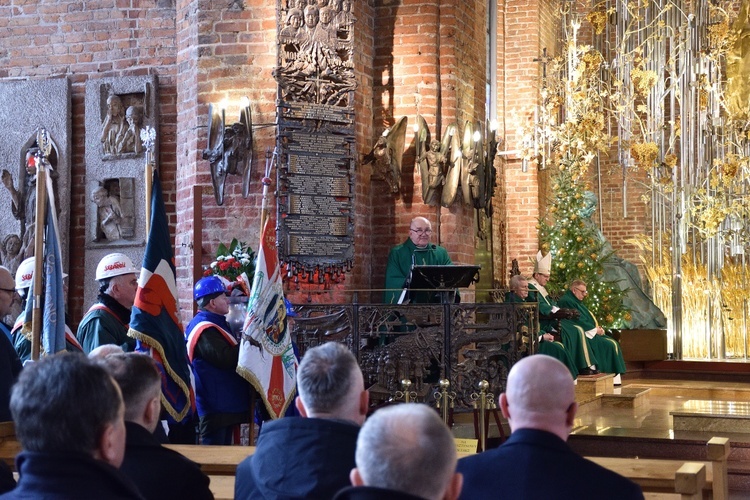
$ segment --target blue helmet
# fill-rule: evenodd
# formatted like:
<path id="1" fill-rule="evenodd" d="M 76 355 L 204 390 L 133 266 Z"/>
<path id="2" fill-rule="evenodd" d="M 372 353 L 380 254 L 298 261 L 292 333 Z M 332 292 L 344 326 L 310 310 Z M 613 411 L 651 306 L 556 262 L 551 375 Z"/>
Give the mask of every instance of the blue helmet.
<path id="1" fill-rule="evenodd" d="M 208 276 L 201 279 L 195 283 L 193 293 L 194 300 L 197 301 L 201 298 L 210 295 L 220 293 L 225 293 L 226 289 L 221 279 L 216 276 Z"/>

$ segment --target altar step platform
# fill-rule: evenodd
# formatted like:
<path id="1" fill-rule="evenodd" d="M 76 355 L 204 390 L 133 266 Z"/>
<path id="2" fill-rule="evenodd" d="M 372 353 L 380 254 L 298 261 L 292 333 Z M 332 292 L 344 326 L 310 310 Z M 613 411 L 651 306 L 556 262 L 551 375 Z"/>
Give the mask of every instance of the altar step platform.
<path id="1" fill-rule="evenodd" d="M 719 436 L 728 438 L 731 446 L 728 462 L 729 498 L 750 499 L 750 362 L 735 362 L 663 361 L 651 363 L 628 364 L 628 372 L 623 378 L 619 394 L 635 394 L 647 390 L 643 405 L 635 398 L 633 404 L 610 404 L 612 397 L 605 391 L 600 398 L 579 401 L 580 409 L 568 442 L 579 453 L 585 456 L 608 456 L 630 458 L 676 459 L 701 461 L 706 459 L 706 444 L 709 439 Z M 592 381 L 587 384 L 596 387 L 596 383 Z M 617 393 L 618 387 L 613 387 L 613 393 Z"/>
<path id="2" fill-rule="evenodd" d="M 673 427 L 675 431 L 695 431 L 719 433 L 745 433 L 750 434 L 750 401 L 730 401 L 696 400 L 692 399 L 685 402 L 682 408 L 669 412 L 673 420 Z"/>
<path id="3" fill-rule="evenodd" d="M 579 405 L 579 411 L 590 411 L 589 405 L 593 405 L 597 408 L 619 408 L 642 409 L 648 408 L 650 388 L 623 386 L 614 386 L 614 374 L 599 374 L 588 376 L 579 376 L 576 387 L 576 400 Z"/>

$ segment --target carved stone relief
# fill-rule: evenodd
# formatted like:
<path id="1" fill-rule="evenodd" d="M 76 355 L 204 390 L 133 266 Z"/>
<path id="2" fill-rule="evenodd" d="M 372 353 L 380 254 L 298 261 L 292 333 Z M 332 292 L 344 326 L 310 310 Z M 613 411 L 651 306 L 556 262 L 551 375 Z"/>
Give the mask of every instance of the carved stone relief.
<path id="1" fill-rule="evenodd" d="M 48 158 L 58 220 L 63 268 L 68 272 L 70 221 L 71 98 L 70 83 L 65 77 L 45 80 L 0 82 L 0 128 L 3 132 L 3 139 L 0 143 L 0 232 L 0 265 L 7 267 L 14 273 L 22 260 L 34 254 L 34 227 L 35 220 L 37 151 L 36 138 L 39 128 L 46 129 L 53 148 Z"/>
<path id="2" fill-rule="evenodd" d="M 95 185 L 91 191 L 91 201 L 96 205 L 97 215 L 93 229 L 93 241 L 102 243 L 118 241 L 124 239 L 132 239 L 134 235 L 134 213 L 133 194 L 134 179 L 130 178 L 106 179 Z"/>
<path id="3" fill-rule="evenodd" d="M 274 76 L 278 84 L 277 122 L 278 126 L 278 192 L 277 196 L 279 256 L 286 265 L 289 278 L 296 284 L 301 280 L 326 286 L 340 281 L 353 264 L 354 224 L 352 201 L 354 196 L 354 91 L 356 87 L 353 54 L 351 2 L 324 0 L 284 0 L 278 2 L 278 37 L 277 60 Z"/>
<path id="4" fill-rule="evenodd" d="M 145 127 L 155 128 L 157 136 L 153 157 L 158 158 L 158 81 L 155 75 L 139 77 L 106 78 L 86 81 L 86 194 L 89 201 L 86 205 L 86 227 L 85 282 L 84 299 L 86 304 L 92 303 L 96 296 L 95 267 L 102 257 L 113 252 L 125 252 L 138 266 L 142 259 L 146 240 L 145 186 L 144 173 L 147 160 L 140 133 Z"/>

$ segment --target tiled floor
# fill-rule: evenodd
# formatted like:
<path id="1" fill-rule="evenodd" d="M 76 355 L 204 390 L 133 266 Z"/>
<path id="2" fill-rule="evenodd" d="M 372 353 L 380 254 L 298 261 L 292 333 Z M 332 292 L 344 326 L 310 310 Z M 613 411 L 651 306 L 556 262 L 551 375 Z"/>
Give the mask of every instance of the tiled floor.
<path id="1" fill-rule="evenodd" d="M 631 389 L 640 388 L 650 388 L 648 404 L 638 408 L 604 407 L 596 402 L 581 405 L 572 434 L 638 437 L 662 439 L 687 438 L 707 439 L 716 434 L 709 429 L 682 431 L 675 431 L 670 412 L 684 409 L 699 410 L 703 412 L 737 416 L 750 419 L 750 383 L 639 379 L 623 381 L 623 388 Z M 722 434 L 734 441 L 750 442 L 750 433 L 733 432 Z"/>

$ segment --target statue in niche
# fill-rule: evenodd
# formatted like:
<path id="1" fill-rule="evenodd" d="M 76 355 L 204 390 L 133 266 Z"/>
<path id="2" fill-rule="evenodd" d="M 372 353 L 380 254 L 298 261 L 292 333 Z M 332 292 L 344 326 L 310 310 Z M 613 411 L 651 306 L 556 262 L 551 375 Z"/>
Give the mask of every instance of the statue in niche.
<path id="1" fill-rule="evenodd" d="M 23 247 L 21 238 L 16 234 L 9 234 L 5 236 L 0 244 L 0 264 L 9 269 L 12 275 L 14 275 L 23 258 L 22 247 Z"/>
<path id="2" fill-rule="evenodd" d="M 91 200 L 97 205 L 97 229 L 94 240 L 96 242 L 100 242 L 104 240 L 111 242 L 119 240 L 123 237 L 121 226 L 123 218 L 119 197 L 112 195 L 106 187 L 101 185 L 93 189 L 91 196 Z"/>
<path id="3" fill-rule="evenodd" d="M 36 175 L 39 149 L 35 141 L 26 151 L 24 162 L 25 168 L 21 169 L 21 175 L 18 181 L 18 187 L 14 183 L 13 176 L 9 171 L 4 169 L 1 176 L 2 183 L 11 196 L 11 211 L 13 215 L 20 223 L 20 233 L 22 241 L 21 254 L 23 260 L 34 255 L 35 226 L 36 194 Z M 49 174 L 55 184 L 58 173 L 55 168 L 57 163 L 55 149 L 53 148 L 48 161 L 51 169 Z"/>
<path id="4" fill-rule="evenodd" d="M 141 154 L 143 148 L 140 135 L 141 131 L 143 113 L 139 106 L 129 106 L 126 111 L 125 118 L 128 128 L 119 140 L 116 146 L 116 150 L 118 154 L 127 153 Z"/>
<path id="5" fill-rule="evenodd" d="M 659 329 L 666 328 L 667 320 L 663 313 L 653 302 L 643 290 L 640 274 L 635 265 L 626 260 L 614 255 L 614 250 L 592 219 L 598 202 L 596 195 L 590 191 L 585 191 L 584 196 L 585 204 L 579 215 L 585 224 L 594 228 L 600 241 L 604 244 L 602 252 L 611 255 L 603 262 L 604 272 L 601 280 L 609 282 L 616 282 L 620 289 L 628 292 L 623 298 L 623 304 L 630 309 L 632 318 L 628 323 L 629 328 Z"/>
<path id="6" fill-rule="evenodd" d="M 118 144 L 122 141 L 125 134 L 128 129 L 125 119 L 124 108 L 120 97 L 114 94 L 107 97 L 107 105 L 108 111 L 103 125 L 100 139 L 103 145 L 103 151 L 105 155 L 112 155 L 118 153 Z"/>

